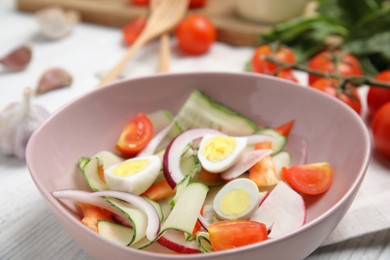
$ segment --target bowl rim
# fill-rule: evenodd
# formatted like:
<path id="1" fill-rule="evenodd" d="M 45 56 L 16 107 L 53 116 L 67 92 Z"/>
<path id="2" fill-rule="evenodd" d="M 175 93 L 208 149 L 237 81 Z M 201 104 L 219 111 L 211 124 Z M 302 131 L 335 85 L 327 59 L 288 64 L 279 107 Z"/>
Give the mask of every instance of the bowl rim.
<path id="1" fill-rule="evenodd" d="M 118 80 L 87 92 L 67 102 L 56 109 L 32 135 L 27 145 L 26 156 L 26 162 L 30 175 L 39 191 L 47 202 L 51 204 L 51 210 L 56 210 L 62 214 L 65 213 L 71 222 L 81 225 L 80 221 L 76 220 L 61 203 L 52 196 L 50 191 L 47 191 L 39 181 L 34 170 L 33 151 L 36 141 L 34 141 L 44 127 L 58 115 L 74 104 L 82 101 L 102 91 L 107 91 L 108 88 L 117 87 L 128 82 L 140 81 L 158 78 L 188 77 L 211 76 L 219 77 L 228 75 L 230 76 L 254 78 L 255 79 L 266 79 L 292 85 L 295 87 L 305 89 L 304 91 L 309 91 L 315 93 L 314 95 L 320 95 L 339 106 L 344 107 L 352 117 L 352 118 L 360 127 L 363 133 L 363 140 L 361 140 L 367 147 L 364 152 L 364 157 L 359 168 L 359 172 L 352 184 L 338 201 L 318 217 L 287 235 L 260 243 L 245 246 L 238 248 L 226 250 L 209 254 L 189 254 L 191 258 L 204 259 L 231 254 L 262 247 L 281 241 L 287 240 L 296 235 L 312 228 L 320 224 L 323 220 L 328 218 L 340 207 L 350 199 L 352 204 L 353 200 L 352 196 L 355 196 L 365 176 L 369 164 L 371 153 L 371 144 L 370 135 L 364 122 L 360 116 L 351 108 L 338 99 L 331 97 L 327 94 L 316 90 L 307 86 L 269 75 L 259 74 L 248 72 L 232 72 L 210 71 L 204 71 L 200 72 L 175 72 L 163 74 L 156 74 Z M 185 255 L 168 255 L 160 253 L 140 250 L 128 247 L 124 247 L 110 241 L 106 240 L 104 241 L 115 247 L 120 248 L 144 255 L 153 257 L 157 256 L 162 259 L 182 258 L 189 257 Z M 83 230 L 99 237 L 99 235 L 89 230 L 85 229 Z"/>

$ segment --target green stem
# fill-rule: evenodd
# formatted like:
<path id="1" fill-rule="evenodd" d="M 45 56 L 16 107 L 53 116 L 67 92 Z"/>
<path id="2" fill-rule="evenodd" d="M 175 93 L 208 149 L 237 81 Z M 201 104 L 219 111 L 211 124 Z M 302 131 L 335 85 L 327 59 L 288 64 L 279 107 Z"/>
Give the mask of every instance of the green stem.
<path id="1" fill-rule="evenodd" d="M 306 65 L 296 63 L 294 64 L 288 64 L 278 61 L 272 57 L 265 57 L 266 60 L 271 62 L 285 69 L 292 69 L 300 71 L 303 71 L 316 76 L 322 77 L 335 78 L 341 81 L 344 81 L 349 82 L 358 87 L 364 85 L 371 85 L 390 89 L 390 83 L 388 83 L 381 81 L 374 80 L 373 78 L 366 76 L 343 76 L 337 73 L 331 73 L 318 71 L 307 67 Z"/>

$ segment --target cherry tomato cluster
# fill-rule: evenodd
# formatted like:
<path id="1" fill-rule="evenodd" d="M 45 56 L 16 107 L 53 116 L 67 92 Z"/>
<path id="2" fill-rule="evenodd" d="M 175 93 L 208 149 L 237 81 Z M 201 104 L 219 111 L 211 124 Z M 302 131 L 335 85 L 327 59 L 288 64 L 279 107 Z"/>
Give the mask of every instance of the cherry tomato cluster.
<path id="1" fill-rule="evenodd" d="M 314 74 L 309 74 L 308 81 L 309 86 L 328 94 L 337 98 L 352 108 L 360 115 L 362 112 L 362 101 L 360 95 L 355 86 L 348 83 L 341 85 L 339 80 L 330 76 L 332 74 L 336 74 L 347 77 L 352 76 L 362 76 L 364 73 L 359 60 L 351 54 L 338 50 L 325 50 L 312 57 L 306 64 L 309 69 L 330 75 L 324 78 Z M 369 114 L 372 119 L 371 124 L 375 146 L 381 154 L 390 159 L 390 89 L 386 89 L 381 87 L 370 86 L 367 98 L 367 105 Z M 286 69 L 286 65 L 292 65 L 296 62 L 294 52 L 285 46 L 271 44 L 259 46 L 255 51 L 251 60 L 251 68 L 255 72 L 272 75 L 293 81 L 298 82 L 290 68 Z M 374 80 L 390 83 L 390 70 L 386 70 L 379 73 Z M 276 64 L 272 60 L 283 64 L 283 66 Z"/>
<path id="2" fill-rule="evenodd" d="M 216 39 L 217 33 L 215 26 L 207 17 L 197 14 L 191 14 L 183 19 L 176 28 L 175 35 L 177 39 L 179 49 L 184 53 L 188 55 L 200 55 L 208 52 L 210 48 Z M 125 45 L 131 45 L 139 36 L 146 24 L 146 18 L 140 17 L 132 20 L 122 28 L 123 41 Z M 202 7 L 206 4 L 206 0 L 191 0 L 189 3 L 189 8 L 198 8 Z M 149 0 L 130 0 L 131 5 L 137 5 L 144 6 L 149 4 Z"/>

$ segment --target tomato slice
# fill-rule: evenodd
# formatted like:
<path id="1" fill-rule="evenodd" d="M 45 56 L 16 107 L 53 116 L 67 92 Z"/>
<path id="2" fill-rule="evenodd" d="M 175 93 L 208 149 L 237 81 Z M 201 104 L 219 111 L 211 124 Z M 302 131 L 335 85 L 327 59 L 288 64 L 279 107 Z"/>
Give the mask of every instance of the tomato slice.
<path id="1" fill-rule="evenodd" d="M 210 238 L 210 242 L 214 250 L 217 251 L 235 248 L 259 242 L 268 239 L 268 235 L 267 230 L 265 224 L 259 222 L 248 220 L 228 220 L 224 221 L 216 222 L 208 226 L 208 229 Z"/>
<path id="2" fill-rule="evenodd" d="M 299 192 L 309 195 L 317 195 L 326 192 L 330 187 L 333 181 L 333 171 L 329 163 L 324 162 L 309 164 L 287 167 L 283 167 L 282 170 L 283 179 L 294 189 Z"/>
<path id="3" fill-rule="evenodd" d="M 295 119 L 291 120 L 282 125 L 279 126 L 274 129 L 277 132 L 282 135 L 286 137 L 288 137 L 289 134 L 295 123 Z"/>
<path id="4" fill-rule="evenodd" d="M 149 143 L 152 138 L 154 129 L 152 123 L 148 117 L 144 113 L 139 113 L 135 118 L 128 122 L 122 131 L 118 140 L 116 144 L 116 149 L 123 154 L 127 156 L 132 156 L 136 154 L 142 150 Z"/>

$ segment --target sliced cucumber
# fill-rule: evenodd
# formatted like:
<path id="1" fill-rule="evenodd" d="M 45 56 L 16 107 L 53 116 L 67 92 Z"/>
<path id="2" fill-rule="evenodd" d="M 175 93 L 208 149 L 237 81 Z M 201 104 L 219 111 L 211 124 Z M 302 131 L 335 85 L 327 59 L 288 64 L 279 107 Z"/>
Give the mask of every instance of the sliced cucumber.
<path id="1" fill-rule="evenodd" d="M 280 180 L 281 174 L 281 169 L 284 167 L 290 166 L 291 164 L 291 156 L 289 152 L 285 151 L 282 151 L 277 154 L 273 156 L 272 155 L 272 159 L 276 168 L 276 171 Z"/>
<path id="2" fill-rule="evenodd" d="M 91 158 L 83 157 L 78 160 L 77 166 L 81 170 L 82 174 L 88 185 L 93 191 L 108 190 L 108 186 L 106 184 L 101 178 L 99 174 L 99 166 L 103 167 L 103 169 L 110 167 L 112 165 L 122 162 L 124 159 L 111 152 L 107 151 L 101 151 L 95 155 Z"/>
<path id="3" fill-rule="evenodd" d="M 99 220 L 98 223 L 98 231 L 99 235 L 113 242 L 120 244 L 120 245 L 127 246 L 129 241 L 131 241 L 132 238 L 134 234 L 133 229 L 113 222 L 103 220 Z"/>
<path id="4" fill-rule="evenodd" d="M 209 190 L 207 186 L 201 183 L 194 182 L 189 184 L 182 193 L 171 212 L 163 224 L 161 228 L 161 232 L 163 232 L 170 229 L 179 230 L 189 235 L 191 235 L 197 220 L 199 213 L 204 202 L 208 191 Z"/>
<path id="5" fill-rule="evenodd" d="M 126 245 L 130 245 L 139 241 L 143 238 L 144 238 L 146 234 L 146 230 L 148 222 L 148 219 L 145 213 L 139 209 L 134 207 L 130 204 L 124 201 L 118 199 L 105 197 L 105 200 L 120 211 L 128 218 L 131 223 L 133 234 L 127 242 L 126 240 Z"/>
<path id="6" fill-rule="evenodd" d="M 198 244 L 198 246 L 202 253 L 208 253 L 214 251 L 211 245 L 210 239 L 209 237 L 209 233 L 207 232 L 202 231 L 198 233 L 196 237 L 196 240 Z"/>
<path id="7" fill-rule="evenodd" d="M 275 137 L 272 142 L 272 151 L 273 149 L 272 155 L 274 155 L 282 151 L 285 146 L 287 142 L 287 138 L 274 130 L 270 128 L 263 128 L 258 130 L 258 133 L 262 134 L 266 134 L 271 135 Z"/>
<path id="8" fill-rule="evenodd" d="M 163 210 L 160 204 L 151 199 L 147 198 L 149 197 L 144 196 L 143 198 L 144 198 L 155 207 L 157 212 L 159 216 L 160 221 L 163 221 L 164 219 L 164 215 Z"/>
<path id="9" fill-rule="evenodd" d="M 172 123 L 173 119 L 173 115 L 168 111 L 166 110 L 160 110 L 153 113 L 147 115 L 148 117 L 151 121 L 153 125 L 155 134 L 159 132 Z M 163 140 L 157 148 L 157 151 L 159 151 L 167 147 L 167 146 L 172 139 L 176 136 L 183 131 L 181 127 L 176 122 L 170 131 Z"/>
<path id="10" fill-rule="evenodd" d="M 81 166 L 81 171 L 85 180 L 92 191 L 108 190 L 108 188 L 105 182 L 100 178 L 98 169 L 100 162 L 98 158 L 94 157 L 89 160 L 89 161 L 85 163 L 85 161 L 81 161 L 82 165 L 79 165 L 79 169 Z M 79 162 L 80 164 L 80 159 Z"/>
<path id="11" fill-rule="evenodd" d="M 210 128 L 218 130 L 230 135 L 240 136 L 241 135 L 247 135 L 255 133 L 258 129 L 257 125 L 250 119 L 236 112 L 215 100 L 198 90 L 194 90 L 189 97 L 177 115 L 177 121 L 184 130 L 192 128 Z"/>

